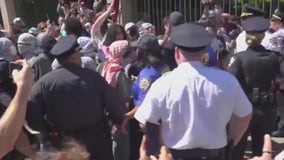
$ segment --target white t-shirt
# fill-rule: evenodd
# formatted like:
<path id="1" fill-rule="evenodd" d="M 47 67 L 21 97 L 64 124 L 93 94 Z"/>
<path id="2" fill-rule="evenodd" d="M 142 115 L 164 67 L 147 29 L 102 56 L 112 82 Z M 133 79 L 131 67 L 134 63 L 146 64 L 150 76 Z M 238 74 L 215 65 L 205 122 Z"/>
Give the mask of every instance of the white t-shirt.
<path id="1" fill-rule="evenodd" d="M 262 41 L 265 45 L 267 50 L 269 50 L 277 52 L 281 51 L 281 50 L 283 47 L 284 32 L 284 28 L 280 28 L 275 32 L 271 34 L 268 30 L 266 34 L 268 35 L 267 38 L 266 38 Z"/>
<path id="2" fill-rule="evenodd" d="M 153 83 L 142 104 L 136 112 L 135 117 L 140 123 L 145 124 L 145 122 L 157 123 L 160 118 L 161 120 L 161 129 L 163 141 L 167 147 L 180 150 L 185 149 L 201 148 L 206 149 L 216 149 L 224 147 L 227 143 L 226 126 L 230 120 L 232 115 L 233 114 L 239 117 L 244 117 L 248 115 L 252 112 L 252 106 L 235 77 L 234 78 L 231 74 L 221 70 L 204 66 L 198 62 L 184 62 L 171 72 L 163 76 Z"/>

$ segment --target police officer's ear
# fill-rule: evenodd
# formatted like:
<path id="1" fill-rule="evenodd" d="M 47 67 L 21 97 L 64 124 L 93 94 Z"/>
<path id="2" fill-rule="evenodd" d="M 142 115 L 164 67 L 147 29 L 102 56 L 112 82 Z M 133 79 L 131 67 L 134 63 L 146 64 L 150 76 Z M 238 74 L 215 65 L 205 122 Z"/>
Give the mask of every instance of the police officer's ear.
<path id="1" fill-rule="evenodd" d="M 180 49 L 177 47 L 175 47 L 175 57 L 176 61 L 177 59 L 181 59 L 180 58 L 181 54 L 180 56 L 181 52 Z"/>
<path id="2" fill-rule="evenodd" d="M 177 55 L 179 51 L 177 47 L 175 47 L 175 52 L 174 53 L 175 59 L 177 59 Z"/>

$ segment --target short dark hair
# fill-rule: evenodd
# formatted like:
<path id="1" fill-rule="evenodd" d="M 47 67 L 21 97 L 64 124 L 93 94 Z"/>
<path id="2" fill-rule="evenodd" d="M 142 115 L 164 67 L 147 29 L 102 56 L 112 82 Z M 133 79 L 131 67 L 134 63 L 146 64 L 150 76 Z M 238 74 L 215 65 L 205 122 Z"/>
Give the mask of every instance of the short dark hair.
<path id="1" fill-rule="evenodd" d="M 79 19 L 75 18 L 67 18 L 65 21 L 65 30 L 68 35 L 73 34 L 77 36 L 78 37 L 80 37 L 82 35 L 83 27 Z"/>
<path id="2" fill-rule="evenodd" d="M 198 52 L 205 49 L 206 46 L 197 47 L 191 48 L 193 47 L 189 47 L 177 46 L 177 48 L 179 48 L 181 50 L 188 52 Z"/>
<path id="3" fill-rule="evenodd" d="M 165 61 L 164 57 L 161 52 L 163 51 L 160 50 L 154 51 L 142 49 L 143 48 L 138 48 L 138 58 L 142 59 L 147 66 L 150 66 L 157 67 L 165 63 Z"/>
<path id="4" fill-rule="evenodd" d="M 217 57 L 220 59 L 226 58 L 229 54 L 230 56 L 230 53 L 226 48 L 222 47 L 217 51 Z"/>

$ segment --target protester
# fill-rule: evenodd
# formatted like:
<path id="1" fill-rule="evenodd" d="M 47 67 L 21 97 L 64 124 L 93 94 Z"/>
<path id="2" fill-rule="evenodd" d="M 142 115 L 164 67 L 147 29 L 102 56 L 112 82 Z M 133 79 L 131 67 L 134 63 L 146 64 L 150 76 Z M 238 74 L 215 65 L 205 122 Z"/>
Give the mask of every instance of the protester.
<path id="1" fill-rule="evenodd" d="M 139 37 L 138 28 L 133 22 L 130 22 L 126 24 L 124 28 L 127 34 L 128 40 L 129 42 L 136 41 L 137 41 Z"/>
<path id="2" fill-rule="evenodd" d="M 69 13 L 69 9 L 68 4 L 64 1 L 66 0 L 58 0 L 57 11 L 59 15 L 59 17 L 64 18 L 66 18 Z"/>
<path id="3" fill-rule="evenodd" d="M 109 27 L 106 33 L 104 42 L 103 43 L 102 50 L 104 54 L 106 59 L 110 58 L 109 57 L 109 46 L 114 42 L 118 40 L 127 40 L 127 36 L 125 31 L 123 27 L 122 26 L 117 24 L 114 24 L 110 26 Z"/>
<path id="4" fill-rule="evenodd" d="M 21 34 L 27 32 L 27 27 L 22 19 L 23 18 L 17 17 L 15 18 L 14 18 L 11 24 L 11 32 L 12 36 L 15 36 L 15 39 L 13 40 L 17 40 L 17 37 Z"/>
<path id="5" fill-rule="evenodd" d="M 40 51 L 37 42 L 36 37 L 28 33 L 24 33 L 20 35 L 17 42 L 17 46 L 19 54 L 21 57 L 29 61 L 30 60 L 36 56 L 39 55 Z"/>
<path id="6" fill-rule="evenodd" d="M 170 14 L 168 19 L 167 20 L 164 25 L 165 32 L 164 35 L 162 43 L 161 41 L 161 45 L 163 48 L 162 53 L 165 57 L 166 61 L 170 68 L 172 70 L 177 67 L 177 65 L 174 56 L 174 50 L 175 46 L 170 39 L 170 36 L 172 28 L 176 26 L 180 25 L 184 23 L 184 20 L 182 14 L 179 12 L 175 11 Z"/>
<path id="7" fill-rule="evenodd" d="M 82 68 L 86 68 L 91 69 L 91 70 L 96 71 L 97 64 L 95 60 L 90 57 L 86 56 L 83 56 L 81 57 L 82 65 L 81 64 Z"/>
<path id="8" fill-rule="evenodd" d="M 40 50 L 39 55 L 34 57 L 35 58 L 30 59 L 29 63 L 32 67 L 34 71 L 35 75 L 35 81 L 39 80 L 39 79 L 47 73 L 52 70 L 51 66 L 51 62 L 55 59 L 51 56 L 50 51 L 52 48 L 57 42 L 52 36 L 44 33 L 40 35 L 39 35 L 36 40 L 37 40 L 37 44 Z"/>
<path id="9" fill-rule="evenodd" d="M 92 26 L 91 31 L 91 37 L 95 42 L 98 46 L 98 49 L 101 49 L 107 29 L 107 18 L 109 18 L 112 13 L 113 15 L 114 10 L 113 9 L 113 2 L 108 8 L 107 10 L 103 12 L 100 16 L 98 16 Z"/>
<path id="10" fill-rule="evenodd" d="M 125 114 L 128 110 L 128 106 L 131 98 L 131 85 L 130 81 L 126 76 L 124 68 L 121 63 L 123 59 L 123 55 L 127 52 L 128 46 L 128 42 L 125 40 L 119 40 L 112 43 L 109 48 L 110 52 L 110 56 L 108 60 L 100 65 L 98 68 L 98 71 L 113 88 L 119 93 L 120 97 L 123 102 L 125 106 Z M 113 145 L 114 159 L 116 160 L 125 159 L 123 160 L 128 160 L 129 156 L 129 135 L 119 135 L 121 136 L 117 136 L 113 137 Z M 125 124 L 123 125 L 126 125 L 126 121 Z"/>
<path id="11" fill-rule="evenodd" d="M 153 24 L 146 22 L 144 23 L 142 23 L 141 26 L 140 32 L 140 36 L 147 35 L 154 35 L 155 37 L 156 33 L 155 26 Z"/>
<path id="12" fill-rule="evenodd" d="M 94 59 L 100 59 L 101 55 L 99 55 L 96 53 L 97 49 L 94 45 L 92 39 L 88 37 L 87 37 L 82 36 L 78 38 L 77 41 L 79 45 L 82 50 L 79 52 L 83 55 L 81 56 L 86 56 L 90 57 Z"/>
<path id="13" fill-rule="evenodd" d="M 0 38 L 0 58 L 10 62 L 16 60 L 17 58 L 17 51 L 11 40 L 8 39 L 8 38 L 2 37 L 4 38 Z"/>
<path id="14" fill-rule="evenodd" d="M 82 36 L 83 28 L 83 27 L 79 19 L 75 18 L 67 18 L 64 23 L 65 24 L 64 28 L 66 32 L 67 35 L 73 34 L 74 35 L 77 37 L 78 37 Z"/>

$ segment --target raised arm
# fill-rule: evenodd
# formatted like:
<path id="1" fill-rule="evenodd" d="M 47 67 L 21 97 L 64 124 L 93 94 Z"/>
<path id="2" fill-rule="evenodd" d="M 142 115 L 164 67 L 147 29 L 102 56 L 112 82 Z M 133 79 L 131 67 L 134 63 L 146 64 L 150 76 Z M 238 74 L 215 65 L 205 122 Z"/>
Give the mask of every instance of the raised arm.
<path id="1" fill-rule="evenodd" d="M 17 86 L 17 90 L 15 95 L 9 106 L 4 114 L 0 120 L 0 159 L 7 153 L 11 150 L 12 150 L 15 143 L 22 129 L 23 125 L 25 121 L 25 116 L 27 104 L 28 97 L 32 86 L 34 77 L 33 72 L 29 65 L 28 65 L 26 61 L 19 61 L 16 63 L 19 63 L 23 65 L 23 67 L 20 71 L 16 70 L 13 71 L 13 78 Z"/>
<path id="2" fill-rule="evenodd" d="M 110 7 L 103 13 L 98 17 L 92 26 L 91 31 L 91 36 L 93 37 L 95 33 L 99 31 L 100 29 L 100 28 L 106 19 L 112 14 L 114 10 L 113 9 L 113 2 Z"/>

